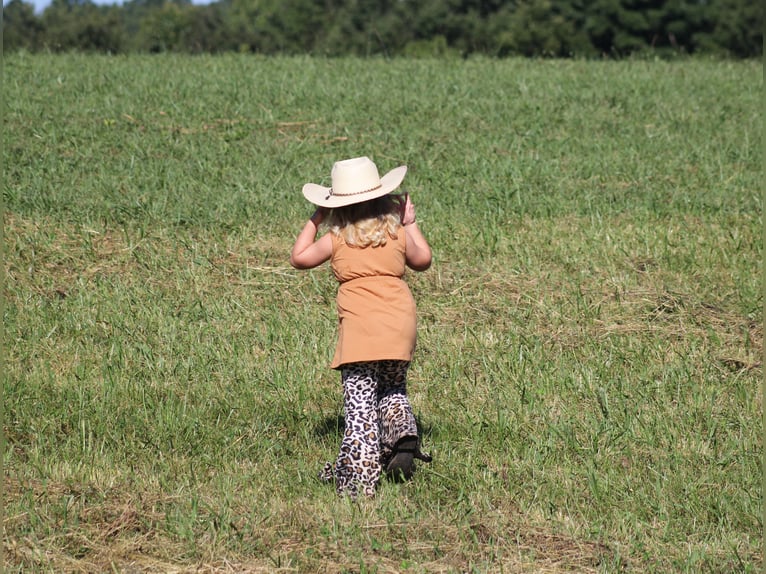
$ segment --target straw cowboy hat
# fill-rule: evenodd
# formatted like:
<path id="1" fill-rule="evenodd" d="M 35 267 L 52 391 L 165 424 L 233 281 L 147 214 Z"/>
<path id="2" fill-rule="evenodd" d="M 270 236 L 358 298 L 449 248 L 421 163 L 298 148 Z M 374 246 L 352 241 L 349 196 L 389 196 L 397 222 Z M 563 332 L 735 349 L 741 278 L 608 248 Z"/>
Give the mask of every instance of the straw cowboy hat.
<path id="1" fill-rule="evenodd" d="M 332 186 L 326 187 L 312 183 L 308 183 L 303 186 L 303 194 L 308 201 L 317 206 L 331 208 L 341 207 L 381 197 L 397 189 L 403 180 L 407 170 L 407 166 L 400 166 L 388 172 L 381 179 L 375 164 L 366 156 L 336 162 L 333 166 L 331 174 Z"/>

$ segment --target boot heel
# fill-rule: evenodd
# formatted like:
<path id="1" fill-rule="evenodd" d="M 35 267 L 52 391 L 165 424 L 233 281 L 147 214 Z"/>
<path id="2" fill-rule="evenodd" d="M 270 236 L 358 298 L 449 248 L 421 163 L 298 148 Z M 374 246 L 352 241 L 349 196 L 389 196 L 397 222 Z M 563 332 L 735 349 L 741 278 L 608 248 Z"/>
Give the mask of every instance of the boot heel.
<path id="1" fill-rule="evenodd" d="M 394 454 L 386 468 L 386 473 L 389 478 L 396 482 L 402 482 L 408 480 L 412 477 L 414 470 L 414 459 L 417 452 L 418 445 L 418 441 L 417 437 L 404 437 L 398 441 L 394 449 Z"/>

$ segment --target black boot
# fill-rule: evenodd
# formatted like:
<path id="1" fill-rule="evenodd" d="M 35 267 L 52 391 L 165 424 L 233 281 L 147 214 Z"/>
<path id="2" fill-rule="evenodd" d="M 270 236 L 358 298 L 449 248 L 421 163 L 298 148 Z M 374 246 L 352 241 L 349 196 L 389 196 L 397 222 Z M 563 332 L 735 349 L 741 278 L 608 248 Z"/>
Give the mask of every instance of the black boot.
<path id="1" fill-rule="evenodd" d="M 431 462 L 432 458 L 431 456 L 420 451 L 418 436 L 406 436 L 398 440 L 393 449 L 393 454 L 385 467 L 385 471 L 388 478 L 396 482 L 402 482 L 410 479 L 414 472 L 414 458 L 426 462 Z"/>

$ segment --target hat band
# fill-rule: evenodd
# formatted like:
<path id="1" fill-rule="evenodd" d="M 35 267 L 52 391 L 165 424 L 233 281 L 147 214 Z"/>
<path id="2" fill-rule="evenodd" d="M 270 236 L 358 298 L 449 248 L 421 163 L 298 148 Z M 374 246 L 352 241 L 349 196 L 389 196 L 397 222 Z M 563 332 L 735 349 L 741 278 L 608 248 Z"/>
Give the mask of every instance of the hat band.
<path id="1" fill-rule="evenodd" d="M 369 189 L 361 191 L 349 193 L 340 193 L 334 192 L 333 188 L 329 188 L 329 194 L 325 198 L 325 200 L 329 199 L 331 196 L 344 197 L 353 196 L 372 192 L 382 188 L 382 183 Z"/>

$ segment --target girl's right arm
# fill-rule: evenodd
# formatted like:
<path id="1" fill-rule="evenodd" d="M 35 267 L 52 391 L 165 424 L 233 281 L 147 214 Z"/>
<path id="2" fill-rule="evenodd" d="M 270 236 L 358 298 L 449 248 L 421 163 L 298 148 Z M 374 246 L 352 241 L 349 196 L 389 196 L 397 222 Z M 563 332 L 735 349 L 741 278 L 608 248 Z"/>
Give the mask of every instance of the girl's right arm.
<path id="1" fill-rule="evenodd" d="M 319 207 L 307 222 L 297 238 L 290 254 L 290 264 L 297 269 L 310 269 L 318 266 L 331 258 L 332 252 L 332 239 L 330 234 L 328 233 L 315 240 L 317 229 L 324 216 L 324 211 Z"/>
<path id="2" fill-rule="evenodd" d="M 405 255 L 407 266 L 416 271 L 425 271 L 430 267 L 432 260 L 432 254 L 430 246 L 420 230 L 416 222 L 414 204 L 412 204 L 409 194 L 407 195 L 405 201 L 402 220 L 406 236 L 406 248 Z"/>

